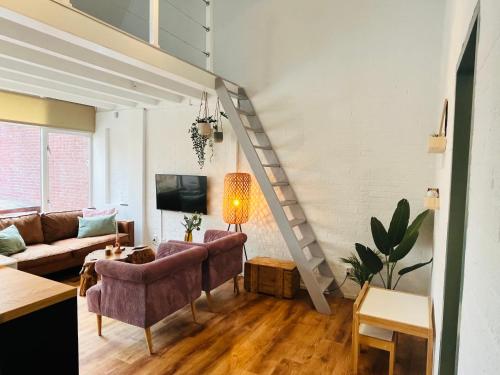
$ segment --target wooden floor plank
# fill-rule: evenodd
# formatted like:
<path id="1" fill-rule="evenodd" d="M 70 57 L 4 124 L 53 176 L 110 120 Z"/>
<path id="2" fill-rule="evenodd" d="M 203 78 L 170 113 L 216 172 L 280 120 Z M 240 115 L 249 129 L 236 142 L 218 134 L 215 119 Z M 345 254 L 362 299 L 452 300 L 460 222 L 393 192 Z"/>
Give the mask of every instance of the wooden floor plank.
<path id="1" fill-rule="evenodd" d="M 295 300 L 282 300 L 243 291 L 238 296 L 234 296 L 232 283 L 228 282 L 213 293 L 215 312 L 209 312 L 205 296 L 196 301 L 198 323 L 193 322 L 189 305 L 152 327 L 155 355 L 149 356 L 142 329 L 103 317 L 102 338 L 97 335 L 95 315 L 88 312 L 85 297 L 78 297 L 80 361 L 80 375 L 106 374 L 157 374 L 222 375 L 229 374 L 242 375 L 349 374 L 351 366 L 351 333 L 352 301 L 337 297 L 328 297 L 334 315 L 328 316 L 315 312 L 305 292 L 301 291 Z M 418 375 L 425 372 L 426 340 L 401 335 L 396 356 L 395 375 Z M 369 348 L 362 348 L 360 359 L 360 374 L 387 374 L 388 353 Z M 68 284 L 75 285 L 76 279 L 65 280 Z"/>

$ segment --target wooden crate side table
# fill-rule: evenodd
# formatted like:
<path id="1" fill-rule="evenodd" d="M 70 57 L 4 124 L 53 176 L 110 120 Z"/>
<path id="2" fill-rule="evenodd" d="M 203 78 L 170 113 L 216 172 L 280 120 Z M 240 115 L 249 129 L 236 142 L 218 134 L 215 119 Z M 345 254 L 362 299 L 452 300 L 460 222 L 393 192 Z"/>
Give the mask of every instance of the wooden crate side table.
<path id="1" fill-rule="evenodd" d="M 272 295 L 279 298 L 293 298 L 298 290 L 300 285 L 300 276 L 297 267 L 293 261 L 282 260 L 265 257 L 257 257 L 245 262 L 244 286 L 247 291 Z"/>

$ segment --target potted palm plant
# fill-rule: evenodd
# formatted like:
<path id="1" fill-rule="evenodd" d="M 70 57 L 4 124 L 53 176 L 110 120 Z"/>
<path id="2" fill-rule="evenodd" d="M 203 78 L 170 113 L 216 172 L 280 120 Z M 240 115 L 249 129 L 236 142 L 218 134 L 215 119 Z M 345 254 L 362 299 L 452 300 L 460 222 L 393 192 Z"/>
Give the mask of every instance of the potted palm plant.
<path id="1" fill-rule="evenodd" d="M 355 247 L 357 255 L 353 254 L 347 258 L 340 258 L 343 262 L 350 265 L 354 271 L 350 278 L 358 283 L 362 287 L 365 281 L 371 282 L 375 274 L 379 276 L 385 288 L 390 289 L 395 289 L 403 276 L 432 262 L 432 258 L 428 261 L 420 263 L 407 267 L 399 269 L 397 273 L 398 277 L 394 274 L 398 262 L 408 255 L 415 244 L 419 235 L 419 230 L 429 211 L 429 210 L 422 211 L 409 225 L 410 211 L 409 203 L 406 199 L 402 199 L 398 203 L 397 207 L 392 217 L 388 230 L 384 226 L 377 218 L 371 217 L 371 230 L 373 239 L 377 250 L 373 250 L 366 246 L 356 242 Z"/>

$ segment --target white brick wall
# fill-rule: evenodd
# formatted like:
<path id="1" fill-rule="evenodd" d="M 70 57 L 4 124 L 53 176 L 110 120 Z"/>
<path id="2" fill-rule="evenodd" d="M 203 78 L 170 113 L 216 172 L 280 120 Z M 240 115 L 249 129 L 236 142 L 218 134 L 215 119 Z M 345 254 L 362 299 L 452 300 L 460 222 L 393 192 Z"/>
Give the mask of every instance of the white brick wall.
<path id="1" fill-rule="evenodd" d="M 397 2 L 385 0 L 375 2 L 326 0 L 311 2 L 278 0 L 245 2 L 220 0 L 215 3 L 215 69 L 217 73 L 243 85 L 250 94 L 255 106 L 297 194 L 340 281 L 346 273 L 337 260 L 354 250 L 355 241 L 373 245 L 369 228 L 370 216 L 376 216 L 387 224 L 398 200 L 404 197 L 409 198 L 413 216 L 423 209 L 423 198 L 427 188 L 434 184 L 434 157 L 426 153 L 426 137 L 437 129 L 442 101 L 437 89 L 441 43 L 442 3 L 430 0 L 415 2 Z M 251 241 L 260 241 L 255 247 L 261 253 L 287 254 L 282 240 L 263 224 L 270 222 L 268 209 L 262 208 L 250 228 L 252 232 Z M 432 257 L 432 218 L 426 224 L 416 248 L 402 264 L 409 265 Z M 409 274 L 400 284 L 400 289 L 428 293 L 431 267 Z M 345 293 L 352 296 L 357 293 L 357 287 L 349 281 L 344 288 Z"/>

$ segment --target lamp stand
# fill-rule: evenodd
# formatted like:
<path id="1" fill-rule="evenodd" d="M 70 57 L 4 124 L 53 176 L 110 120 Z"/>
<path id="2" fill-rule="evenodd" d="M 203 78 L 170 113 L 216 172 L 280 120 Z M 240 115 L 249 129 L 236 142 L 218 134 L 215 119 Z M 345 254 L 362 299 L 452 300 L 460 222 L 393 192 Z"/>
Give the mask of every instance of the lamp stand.
<path id="1" fill-rule="evenodd" d="M 235 232 L 239 232 L 243 233 L 242 229 L 241 224 L 228 224 L 227 232 L 228 231 L 229 231 L 231 227 L 231 225 L 234 225 L 235 229 Z M 245 244 L 243 244 L 243 247 L 245 256 L 245 260 L 248 260 Z"/>

